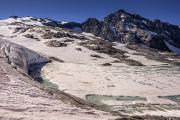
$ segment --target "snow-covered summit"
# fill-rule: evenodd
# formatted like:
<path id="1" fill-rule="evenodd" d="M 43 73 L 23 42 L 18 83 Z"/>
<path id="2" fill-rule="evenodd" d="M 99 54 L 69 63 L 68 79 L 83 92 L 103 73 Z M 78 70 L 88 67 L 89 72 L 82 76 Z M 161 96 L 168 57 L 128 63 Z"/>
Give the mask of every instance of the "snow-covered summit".
<path id="1" fill-rule="evenodd" d="M 28 25 L 34 25 L 43 26 L 42 21 L 41 23 L 40 19 L 29 16 L 27 17 L 10 17 L 4 20 L 0 20 L 0 25 L 5 24 L 3 25 L 11 24 L 20 23 Z"/>
<path id="2" fill-rule="evenodd" d="M 60 22 L 55 21 L 47 18 L 40 18 L 29 16 L 25 17 L 11 16 L 9 18 L 2 20 L 0 20 L 0 25 L 15 24 L 19 23 L 20 24 L 30 25 L 37 26 L 59 26 Z"/>

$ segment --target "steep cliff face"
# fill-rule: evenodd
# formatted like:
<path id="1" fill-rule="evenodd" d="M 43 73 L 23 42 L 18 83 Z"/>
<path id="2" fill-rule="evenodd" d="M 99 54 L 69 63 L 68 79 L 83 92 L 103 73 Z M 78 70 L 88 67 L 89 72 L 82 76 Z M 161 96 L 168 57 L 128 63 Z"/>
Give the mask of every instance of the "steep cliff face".
<path id="1" fill-rule="evenodd" d="M 99 21 L 95 18 L 89 18 L 88 20 L 83 23 L 82 22 L 82 27 L 83 31 L 87 32 L 92 33 L 97 36 L 101 34 L 101 22 Z"/>
<path id="2" fill-rule="evenodd" d="M 93 18 L 88 19 L 88 20 L 83 23 L 82 22 L 82 27 L 83 31 L 87 32 L 92 33 L 97 36 L 101 37 L 104 39 L 111 41 L 117 41 L 123 43 L 128 43 L 143 44 L 149 47 L 164 51 L 169 51 L 169 50 L 164 41 L 166 41 L 175 46 L 180 46 L 180 29 L 178 26 L 172 25 L 168 23 L 162 22 L 160 20 L 156 20 L 152 21 L 135 14 L 131 14 L 124 11 L 125 10 L 120 10 L 110 15 L 109 15 L 102 20 L 103 21 L 98 21 L 97 19 Z"/>
<path id="3" fill-rule="evenodd" d="M 1 52 L 2 50 L 4 55 L 5 55 L 8 62 L 10 64 L 14 67 L 18 69 L 22 69 L 24 72 L 28 73 L 29 67 L 30 66 L 34 64 L 40 64 L 44 63 L 49 62 L 48 58 L 41 56 L 35 52 L 28 49 L 22 46 L 17 45 L 13 43 L 0 39 L 0 46 Z"/>

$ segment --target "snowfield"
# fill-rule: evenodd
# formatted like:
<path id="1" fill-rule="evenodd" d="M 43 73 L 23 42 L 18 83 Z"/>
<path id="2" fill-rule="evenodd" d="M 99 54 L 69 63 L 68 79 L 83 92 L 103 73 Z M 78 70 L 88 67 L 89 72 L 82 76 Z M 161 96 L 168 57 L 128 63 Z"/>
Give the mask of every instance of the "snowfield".
<path id="1" fill-rule="evenodd" d="M 117 117 L 112 115 L 107 112 L 103 112 L 95 109 L 87 109 L 89 108 L 83 109 L 79 107 L 78 106 L 77 108 L 75 104 L 71 104 L 69 99 L 63 100 L 59 99 L 51 94 L 48 93 L 43 90 L 41 85 L 37 82 L 31 80 L 28 76 L 21 74 L 17 71 L 13 69 L 12 68 L 4 59 L 4 55 L 1 51 L 0 54 L 0 79 L 1 77 L 0 86 L 0 102 L 1 100 L 0 107 L 0 116 L 1 120 L 19 119 L 28 120 L 41 120 L 39 119 L 48 120 L 56 120 L 60 118 L 64 120 L 85 120 L 89 119 L 93 120 L 97 119 L 102 120 L 116 119 Z M 59 94 L 60 97 L 65 96 L 60 94 Z"/>
<path id="2" fill-rule="evenodd" d="M 128 115 L 142 115 L 175 116 L 180 117 L 180 109 L 179 104 L 180 102 L 178 98 L 180 94 L 180 67 L 161 61 L 151 59 L 139 52 L 128 48 L 125 44 L 113 43 L 115 49 L 125 51 L 124 57 L 126 57 L 132 61 L 138 62 L 142 64 L 142 66 L 133 66 L 126 63 L 128 62 L 117 62 L 119 59 L 108 54 L 89 49 L 79 44 L 84 41 L 91 41 L 99 39 L 88 33 L 75 33 L 64 29 L 56 28 L 47 28 L 37 21 L 33 21 L 30 16 L 24 18 L 19 18 L 16 20 L 12 18 L 0 21 L 0 38 L 8 40 L 6 42 L 2 41 L 0 43 L 3 50 L 14 64 L 21 59 L 23 63 L 17 63 L 23 65 L 22 69 L 27 72 L 28 70 L 28 66 L 32 64 L 39 63 L 48 62 L 49 58 L 55 58 L 52 62 L 45 65 L 41 70 L 41 77 L 45 80 L 47 80 L 57 85 L 61 91 L 67 93 L 96 104 L 97 103 L 103 106 L 109 107 L 109 109 Z M 55 33 L 61 32 L 67 36 L 59 37 L 56 36 L 49 39 L 44 39 L 42 36 L 49 31 Z M 49 47 L 46 43 L 52 40 L 54 40 L 67 45 L 62 47 Z M 179 50 L 167 43 L 165 44 L 173 51 L 179 52 Z M 13 22 L 24 22 L 26 25 L 12 25 Z M 20 26 L 23 32 L 14 32 Z M 67 34 L 74 35 L 75 37 L 68 36 Z M 158 109 L 161 112 L 153 112 Z M 26 37 L 27 33 L 31 37 Z M 174 62 L 174 58 L 171 58 L 172 62 Z M 26 29 L 27 25 L 31 28 Z M 168 105 L 170 105 L 170 109 L 168 109 Z M 98 46 L 91 46 L 92 48 Z M 16 59 L 15 63 L 12 61 Z M 120 58 L 125 61 L 126 59 Z M 84 39 L 78 39 L 82 37 Z M 6 49 L 10 47 L 10 50 Z M 19 45 L 24 47 L 19 47 Z M 111 25 L 112 29 L 114 29 Z"/>

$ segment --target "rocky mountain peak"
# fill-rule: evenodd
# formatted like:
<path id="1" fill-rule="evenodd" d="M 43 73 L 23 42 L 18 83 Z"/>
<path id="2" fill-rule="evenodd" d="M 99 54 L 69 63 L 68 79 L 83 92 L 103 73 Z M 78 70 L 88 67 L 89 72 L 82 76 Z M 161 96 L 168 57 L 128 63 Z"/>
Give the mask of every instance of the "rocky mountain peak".
<path id="1" fill-rule="evenodd" d="M 16 19 L 20 17 L 16 16 L 9 16 L 9 18 L 11 18 Z"/>
<path id="2" fill-rule="evenodd" d="M 92 33 L 98 36 L 99 35 L 101 31 L 100 32 L 101 25 L 100 21 L 98 19 L 94 18 L 90 18 L 88 19 L 84 22 L 82 23 L 82 27 L 83 31 L 87 32 Z"/>
<path id="3" fill-rule="evenodd" d="M 115 13 L 123 13 L 128 14 L 125 10 L 121 9 L 120 9 Z"/>
<path id="4" fill-rule="evenodd" d="M 100 21 L 96 18 L 89 18 L 84 22 L 98 22 Z"/>
<path id="5" fill-rule="evenodd" d="M 123 10 L 118 10 L 118 11 L 107 16 L 101 21 L 98 21 L 98 20 L 94 18 L 90 18 L 82 24 L 83 28 L 82 26 L 83 31 L 87 32 L 92 33 L 97 36 L 110 41 L 117 41 L 122 43 L 126 43 L 141 44 L 145 45 L 148 47 L 164 51 L 170 51 L 165 43 L 165 41 L 177 47 L 180 46 L 180 28 L 177 26 L 167 23 L 163 22 L 160 20 L 152 20 L 154 21 L 145 18 L 137 14 L 131 14 Z"/>

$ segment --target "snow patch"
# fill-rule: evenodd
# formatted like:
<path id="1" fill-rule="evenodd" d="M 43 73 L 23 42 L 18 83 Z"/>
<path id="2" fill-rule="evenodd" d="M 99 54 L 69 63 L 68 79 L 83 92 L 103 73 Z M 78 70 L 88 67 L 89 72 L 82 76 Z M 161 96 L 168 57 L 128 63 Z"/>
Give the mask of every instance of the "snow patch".
<path id="1" fill-rule="evenodd" d="M 148 25 L 146 21 L 144 20 L 142 20 L 143 23 L 147 25 Z"/>
<path id="2" fill-rule="evenodd" d="M 69 22 L 63 21 L 61 22 L 62 26 L 63 24 L 67 24 Z"/>
<path id="3" fill-rule="evenodd" d="M 130 30 L 129 25 L 125 25 L 125 30 L 128 31 Z"/>
<path id="4" fill-rule="evenodd" d="M 123 14 L 122 13 L 121 18 L 125 18 L 125 15 Z"/>
<path id="5" fill-rule="evenodd" d="M 116 27 L 113 27 L 112 23 L 111 22 L 109 25 L 109 27 L 111 30 L 111 32 L 112 30 L 114 34 L 117 38 Z"/>
<path id="6" fill-rule="evenodd" d="M 167 33 L 169 35 L 171 34 L 167 31 L 164 32 Z"/>
<path id="7" fill-rule="evenodd" d="M 164 40 L 165 43 L 170 50 L 175 53 L 179 55 L 180 55 L 180 48 L 178 48 L 170 44 L 166 41 Z"/>
<path id="8" fill-rule="evenodd" d="M 146 31 L 149 35 L 153 35 L 156 36 L 157 34 L 157 33 L 150 31 Z"/>

